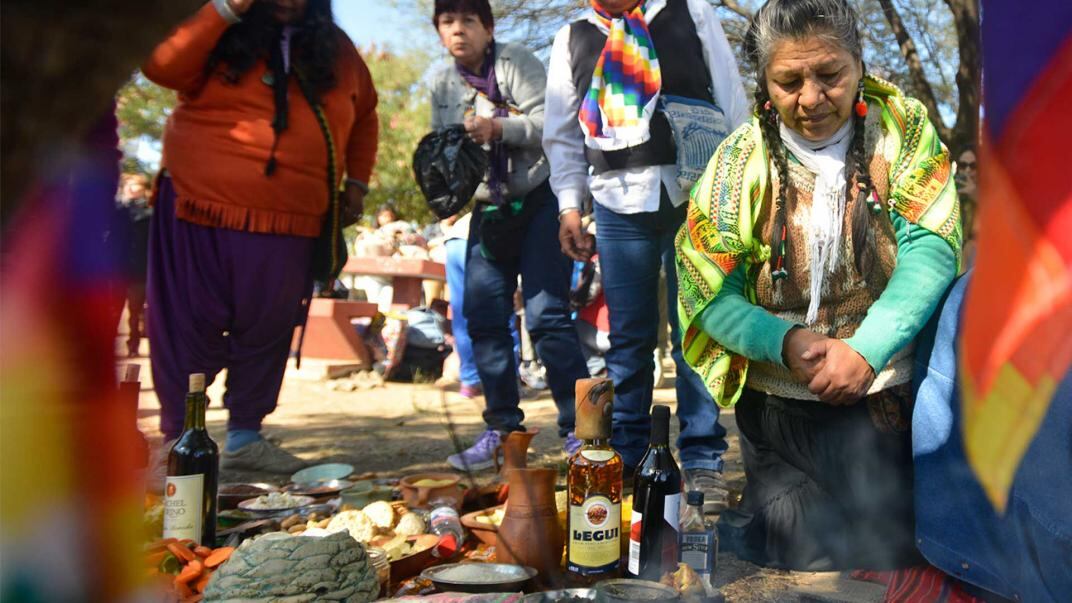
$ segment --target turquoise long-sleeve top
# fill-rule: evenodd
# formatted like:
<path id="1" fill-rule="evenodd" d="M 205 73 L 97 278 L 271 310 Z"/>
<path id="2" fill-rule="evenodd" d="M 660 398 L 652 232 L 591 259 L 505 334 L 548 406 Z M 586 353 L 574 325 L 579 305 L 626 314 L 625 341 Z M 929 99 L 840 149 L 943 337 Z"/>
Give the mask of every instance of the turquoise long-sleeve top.
<path id="1" fill-rule="evenodd" d="M 948 243 L 935 233 L 911 224 L 899 214 L 893 213 L 892 217 L 898 246 L 897 262 L 886 288 L 869 309 L 863 321 L 852 337 L 844 341 L 860 354 L 877 374 L 887 365 L 892 357 L 916 337 L 936 308 L 942 296 L 957 275 L 957 263 L 954 252 Z M 728 349 L 750 359 L 784 366 L 782 352 L 784 339 L 789 330 L 799 325 L 785 320 L 750 302 L 745 295 L 746 275 L 742 264 L 728 276 L 718 294 L 701 315 L 700 322 L 705 332 Z"/>

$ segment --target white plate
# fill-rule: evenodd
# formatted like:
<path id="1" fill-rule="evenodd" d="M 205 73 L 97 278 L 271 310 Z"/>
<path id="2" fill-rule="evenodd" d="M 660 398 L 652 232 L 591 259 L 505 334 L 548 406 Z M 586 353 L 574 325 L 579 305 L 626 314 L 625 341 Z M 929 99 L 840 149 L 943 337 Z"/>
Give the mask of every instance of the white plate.
<path id="1" fill-rule="evenodd" d="M 273 513 L 297 509 L 312 504 L 315 498 L 308 496 L 294 496 L 295 504 L 286 507 L 274 508 L 251 508 L 251 505 L 255 504 L 258 497 L 245 500 L 238 504 L 238 508 L 248 511 L 258 513 Z"/>

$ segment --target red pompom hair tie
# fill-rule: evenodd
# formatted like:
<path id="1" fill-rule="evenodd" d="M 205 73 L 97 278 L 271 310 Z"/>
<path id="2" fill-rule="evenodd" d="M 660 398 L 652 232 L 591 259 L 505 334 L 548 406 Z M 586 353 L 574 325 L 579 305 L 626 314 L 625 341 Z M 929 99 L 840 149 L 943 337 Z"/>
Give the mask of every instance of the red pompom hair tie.
<path id="1" fill-rule="evenodd" d="M 860 100 L 855 103 L 855 111 L 858 116 L 862 118 L 868 116 L 868 105 L 864 100 Z"/>

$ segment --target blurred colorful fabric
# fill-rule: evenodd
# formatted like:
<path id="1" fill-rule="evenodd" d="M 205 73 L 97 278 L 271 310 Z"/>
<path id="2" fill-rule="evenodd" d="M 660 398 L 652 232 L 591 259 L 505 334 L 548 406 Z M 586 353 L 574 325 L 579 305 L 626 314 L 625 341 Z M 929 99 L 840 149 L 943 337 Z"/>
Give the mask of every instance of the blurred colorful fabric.
<path id="1" fill-rule="evenodd" d="M 4 228 L 0 282 L 0 327 L 3 333 L 0 357 L 0 470 L 0 601 L 130 601 L 144 577 L 137 554 L 141 504 L 136 480 L 134 431 L 117 395 L 114 359 L 116 313 L 123 280 L 113 222 L 119 165 L 115 119 L 110 113 L 78 144 L 53 151 L 41 178 L 17 215 Z"/>
<path id="2" fill-rule="evenodd" d="M 1065 0 L 1039 0 L 1029 3 L 982 0 L 985 124 L 980 156 L 979 247 L 974 281 L 967 297 L 962 352 L 964 436 L 967 455 L 992 504 L 1004 510 L 1015 473 L 1072 361 L 1072 181 L 1067 166 L 1068 145 L 1072 139 L 1072 114 L 1065 105 L 1072 96 L 1072 4 Z"/>

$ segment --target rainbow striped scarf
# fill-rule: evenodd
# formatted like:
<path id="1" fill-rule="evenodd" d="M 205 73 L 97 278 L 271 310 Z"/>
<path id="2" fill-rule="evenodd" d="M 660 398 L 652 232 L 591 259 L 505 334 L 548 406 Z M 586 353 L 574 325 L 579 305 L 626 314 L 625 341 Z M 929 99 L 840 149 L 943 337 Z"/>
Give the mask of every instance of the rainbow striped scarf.
<path id="1" fill-rule="evenodd" d="M 597 17 L 609 31 L 605 45 L 595 67 L 590 87 L 581 104 L 578 116 L 588 146 L 603 150 L 617 150 L 643 143 L 650 138 L 649 124 L 657 103 L 662 83 L 660 67 L 645 17 L 648 2 L 642 1 L 615 19 L 600 7 L 597 0 L 592 0 L 592 6 Z"/>

